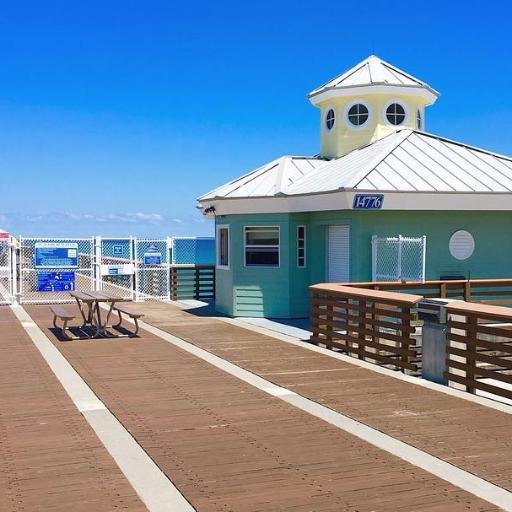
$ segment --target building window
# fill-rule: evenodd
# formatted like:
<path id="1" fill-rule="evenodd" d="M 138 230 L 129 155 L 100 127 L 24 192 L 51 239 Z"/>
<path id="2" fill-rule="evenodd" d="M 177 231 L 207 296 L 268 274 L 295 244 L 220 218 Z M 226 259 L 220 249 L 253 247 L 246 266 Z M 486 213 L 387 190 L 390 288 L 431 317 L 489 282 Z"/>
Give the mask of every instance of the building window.
<path id="1" fill-rule="evenodd" d="M 335 115 L 334 108 L 333 110 L 332 108 L 328 110 L 325 120 L 327 129 L 330 130 L 334 127 L 335 121 Z"/>
<path id="2" fill-rule="evenodd" d="M 275 267 L 279 266 L 279 227 L 275 226 L 245 226 L 245 266 L 271 266 Z"/>
<path id="3" fill-rule="evenodd" d="M 297 226 L 297 265 L 300 269 L 306 266 L 306 227 L 302 225 Z"/>
<path id="4" fill-rule="evenodd" d="M 358 103 L 351 106 L 347 113 L 347 117 L 350 123 L 355 126 L 360 126 L 364 125 L 367 121 L 369 117 L 369 111 L 367 107 L 360 103 Z"/>
<path id="5" fill-rule="evenodd" d="M 229 227 L 227 226 L 221 225 L 217 227 L 217 268 L 229 268 Z"/>
<path id="6" fill-rule="evenodd" d="M 417 129 L 421 130 L 422 128 L 422 115 L 420 109 L 417 109 Z"/>
<path id="7" fill-rule="evenodd" d="M 389 123 L 393 125 L 399 125 L 403 123 L 406 116 L 405 109 L 402 104 L 396 103 L 391 103 L 386 109 L 386 117 Z"/>

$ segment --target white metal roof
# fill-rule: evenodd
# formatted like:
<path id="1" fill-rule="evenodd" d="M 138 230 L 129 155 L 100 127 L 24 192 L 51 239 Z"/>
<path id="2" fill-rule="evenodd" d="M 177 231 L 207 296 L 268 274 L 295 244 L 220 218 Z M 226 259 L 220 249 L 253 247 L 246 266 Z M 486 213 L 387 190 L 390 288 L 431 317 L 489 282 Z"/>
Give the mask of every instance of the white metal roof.
<path id="1" fill-rule="evenodd" d="M 327 90 L 368 86 L 388 85 L 388 86 L 411 87 L 424 88 L 431 92 L 437 96 L 437 92 L 427 84 L 402 70 L 382 60 L 374 55 L 367 58 L 345 72 L 312 91 L 309 95 L 311 97 L 321 93 Z"/>
<path id="2" fill-rule="evenodd" d="M 275 160 L 207 193 L 199 198 L 199 201 L 216 198 L 266 197 L 279 195 L 283 193 L 292 185 L 307 174 L 326 162 L 326 160 L 314 157 L 289 156 L 285 156 Z"/>
<path id="3" fill-rule="evenodd" d="M 287 191 L 288 195 L 319 193 L 343 189 L 410 192 L 512 192 L 512 159 L 427 133 L 411 130 L 401 130 L 370 145 L 353 151 L 343 157 L 330 161 L 289 187 Z"/>
<path id="4" fill-rule="evenodd" d="M 355 150 L 339 158 L 327 161 L 319 158 L 286 156 L 273 161 L 200 197 L 199 201 L 215 199 L 290 196 L 327 193 L 343 190 L 414 192 L 493 193 L 512 192 L 512 159 L 507 157 L 430 134 L 413 130 L 400 130 L 369 145 Z"/>

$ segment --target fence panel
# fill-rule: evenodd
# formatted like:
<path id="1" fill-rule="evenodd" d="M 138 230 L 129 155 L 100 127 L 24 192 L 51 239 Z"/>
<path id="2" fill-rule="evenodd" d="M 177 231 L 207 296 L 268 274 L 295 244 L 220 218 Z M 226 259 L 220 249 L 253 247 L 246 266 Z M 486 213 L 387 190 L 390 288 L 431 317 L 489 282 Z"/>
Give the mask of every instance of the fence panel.
<path id="1" fill-rule="evenodd" d="M 465 302 L 455 302 L 446 306 L 450 314 L 448 322 L 448 340 L 446 366 L 447 370 L 445 376 L 453 387 L 461 387 L 471 393 L 489 396 L 494 399 L 501 398 L 508 403 L 512 404 L 512 310 L 506 307 Z"/>
<path id="2" fill-rule="evenodd" d="M 136 286 L 136 300 L 153 299 L 170 299 L 169 250 L 168 239 L 135 239 Z"/>
<path id="3" fill-rule="evenodd" d="M 396 237 L 385 237 L 383 238 L 375 236 L 372 239 L 372 281 L 425 281 L 426 247 L 426 237 L 404 237 L 400 235 Z"/>
<path id="4" fill-rule="evenodd" d="M 96 237 L 97 250 L 97 289 L 110 293 L 119 294 L 124 298 L 131 299 L 135 298 L 135 275 L 134 252 L 134 240 L 132 237 L 124 238 L 104 238 Z"/>
<path id="5" fill-rule="evenodd" d="M 19 279 L 20 303 L 49 303 L 68 302 L 72 301 L 69 292 L 73 290 L 91 291 L 95 289 L 94 268 L 94 238 L 20 238 L 19 266 L 20 272 Z"/>
<path id="6" fill-rule="evenodd" d="M 422 297 L 416 295 L 377 291 L 337 285 L 319 284 L 310 287 L 312 298 L 312 336 L 310 341 L 315 344 L 323 344 L 330 349 L 334 348 L 342 351 L 351 356 L 357 357 L 390 368 L 417 375 L 421 361 L 421 347 L 414 335 L 416 330 L 413 324 L 415 317 L 413 309 Z"/>
<path id="7" fill-rule="evenodd" d="M 172 265 L 170 270 L 171 284 L 171 300 L 183 300 L 192 299 L 206 301 L 211 300 L 215 298 L 215 265 Z"/>
<path id="8" fill-rule="evenodd" d="M 184 264 L 211 265 L 215 263 L 215 238 L 209 237 L 198 237 L 194 238 L 190 237 L 175 237 L 170 239 L 171 253 L 171 264 Z"/>
<path id="9" fill-rule="evenodd" d="M 13 259 L 13 255 L 15 254 L 13 246 L 10 239 L 0 239 L 0 304 L 11 304 L 14 298 L 15 290 L 15 259 Z"/>

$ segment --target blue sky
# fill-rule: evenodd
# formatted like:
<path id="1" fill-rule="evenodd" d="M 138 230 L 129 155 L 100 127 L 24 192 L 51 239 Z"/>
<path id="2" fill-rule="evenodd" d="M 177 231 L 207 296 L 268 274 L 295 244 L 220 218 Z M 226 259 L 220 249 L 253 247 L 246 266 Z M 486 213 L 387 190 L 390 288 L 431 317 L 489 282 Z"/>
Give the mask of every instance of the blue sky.
<path id="1" fill-rule="evenodd" d="M 427 111 L 426 130 L 503 153 L 512 154 L 512 38 L 509 21 L 512 9 L 506 2 L 487 2 L 484 9 L 460 2 L 407 2 L 407 9 L 399 3 L 360 1 L 305 2 L 299 1 L 219 2 L 108 2 L 45 2 L 3 3 L 0 18 L 0 226 L 22 235 L 212 235 L 212 225 L 195 211 L 196 196 L 281 154 L 316 154 L 319 146 L 318 111 L 305 99 L 308 91 L 373 53 L 424 80 L 442 93 L 437 103 Z"/>

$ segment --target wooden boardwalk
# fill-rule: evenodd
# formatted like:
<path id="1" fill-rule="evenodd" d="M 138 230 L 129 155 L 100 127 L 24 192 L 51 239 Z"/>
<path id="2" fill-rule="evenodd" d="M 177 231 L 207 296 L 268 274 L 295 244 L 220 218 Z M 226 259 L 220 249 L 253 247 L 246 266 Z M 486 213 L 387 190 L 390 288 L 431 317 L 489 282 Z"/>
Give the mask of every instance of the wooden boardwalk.
<path id="1" fill-rule="evenodd" d="M 146 509 L 120 470 L 65 392 L 20 324 L 8 307 L 0 307 L 0 512 L 74 511 L 79 512 L 128 510 L 141 512 Z"/>
<path id="2" fill-rule="evenodd" d="M 199 317 L 178 308 L 174 304 L 150 303 L 141 306 L 146 314 L 146 321 L 278 384 L 340 412 L 507 489 L 512 491 L 512 415 L 387 376 L 326 355 L 316 353 L 214 318 Z"/>
<path id="3" fill-rule="evenodd" d="M 62 342 L 52 333 L 48 306 L 32 306 L 25 308 L 55 345 L 105 404 L 198 511 L 248 512 L 303 511 L 490 511 L 498 508 L 437 477 L 253 387 L 154 335 L 144 332 L 139 339 L 111 339 Z M 319 403 L 333 402 L 340 375 L 345 374 L 345 395 L 357 389 L 347 403 L 350 412 L 367 413 L 367 420 L 381 416 L 394 435 L 403 436 L 410 431 L 404 417 L 415 418 L 414 414 L 405 414 L 414 406 L 408 397 L 398 397 L 394 379 L 372 381 L 372 372 L 343 366 L 337 361 L 216 320 L 196 317 L 169 305 L 151 303 L 146 305 L 150 321 L 183 338 L 207 346 L 274 381 L 282 378 L 288 387 L 307 393 L 317 390 Z M 381 387 L 390 385 L 389 393 L 403 413 L 396 415 L 384 403 Z M 451 430 L 445 421 L 435 435 L 425 427 L 424 435 L 432 440 L 443 431 L 449 438 Z M 472 434 L 472 424 L 467 416 L 464 435 Z M 499 457 L 499 470 L 506 474 L 505 457 Z M 438 398 L 438 406 L 449 398 L 443 395 Z M 495 440 L 490 449 L 505 445 Z M 461 411 L 468 404 L 457 399 Z M 414 403 L 420 408 L 421 397 Z M 413 388 L 420 395 L 425 390 Z"/>

